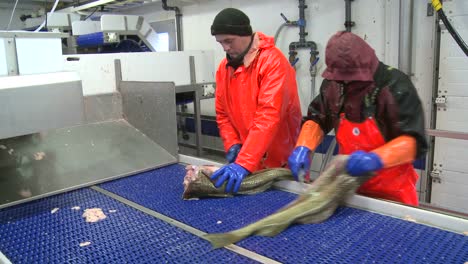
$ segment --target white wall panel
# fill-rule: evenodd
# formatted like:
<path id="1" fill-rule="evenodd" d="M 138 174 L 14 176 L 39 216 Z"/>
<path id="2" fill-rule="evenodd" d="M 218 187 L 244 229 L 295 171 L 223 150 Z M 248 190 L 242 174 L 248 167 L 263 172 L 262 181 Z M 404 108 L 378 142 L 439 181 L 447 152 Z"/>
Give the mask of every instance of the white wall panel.
<path id="1" fill-rule="evenodd" d="M 121 62 L 122 72 L 122 79 L 125 81 L 146 81 L 173 82 L 177 85 L 185 85 L 190 84 L 190 71 L 189 56 L 194 56 L 195 62 L 195 72 L 197 82 L 214 82 L 214 67 L 212 63 L 212 52 L 206 51 L 188 51 L 186 52 L 158 52 L 136 53 L 93 54 L 81 55 L 69 55 L 63 56 L 65 63 L 65 70 L 79 72 L 83 83 L 83 94 L 87 95 L 116 92 L 115 67 L 114 61 L 118 58 Z M 79 60 L 69 60 L 71 57 Z"/>
<path id="2" fill-rule="evenodd" d="M 423 3 L 425 1 L 414 1 L 413 26 L 412 34 L 413 38 L 413 49 L 412 54 L 413 58 L 412 65 L 412 74 L 411 79 L 417 90 L 421 100 L 425 112 L 426 128 L 430 126 L 431 113 L 433 102 L 432 98 L 433 86 L 434 45 L 434 39 L 435 18 L 427 15 L 427 5 Z"/>
<path id="3" fill-rule="evenodd" d="M 177 85 L 183 85 L 190 84 L 190 71 L 189 56 L 194 56 L 195 64 L 196 82 L 214 82 L 214 68 L 212 56 L 212 52 L 198 51 L 188 51 L 186 52 L 168 52 L 146 53 L 136 53 L 125 55 L 125 63 L 122 63 L 122 77 L 124 80 L 153 81 L 173 81 Z"/>
<path id="4" fill-rule="evenodd" d="M 445 208 L 466 213 L 468 213 L 468 198 L 466 194 L 468 189 L 468 184 L 466 180 L 467 174 L 459 172 L 447 171 L 443 170 L 441 174 L 441 184 L 434 184 L 432 190 L 432 204 Z"/>
<path id="5" fill-rule="evenodd" d="M 8 74 L 8 68 L 6 56 L 6 50 L 5 39 L 1 38 L 0 39 L 0 76 L 7 76 Z"/>
<path id="6" fill-rule="evenodd" d="M 34 74 L 55 72 L 59 72 L 63 70 L 62 57 L 62 46 L 60 38 L 30 38 L 32 37 L 23 38 L 17 37 L 16 42 L 17 56 L 20 75 L 29 74 Z"/>
<path id="7" fill-rule="evenodd" d="M 127 81 L 133 80 L 148 81 L 166 81 L 173 82 L 177 85 L 186 84 L 190 84 L 190 77 L 189 58 L 183 54 L 178 53 L 160 52 L 154 55 L 150 53 L 146 54 L 135 54 L 131 56 L 128 56 L 122 64 L 122 78 Z M 146 59 L 151 57 L 154 59 Z"/>
<path id="8" fill-rule="evenodd" d="M 461 96 L 468 97 L 467 81 L 468 71 L 468 59 L 455 42 L 452 37 L 448 32 L 444 31 L 441 37 L 441 51 L 438 96 Z M 458 32 L 464 39 L 468 39 L 468 30 L 463 30 Z"/>
<path id="9" fill-rule="evenodd" d="M 458 132 L 468 132 L 468 59 L 447 30 L 442 30 L 440 48 L 440 63 L 438 96 L 446 97 L 446 105 L 437 107 L 436 124 L 436 128 L 442 130 L 448 130 Z M 431 202 L 435 205 L 468 212 L 468 141 L 442 138 L 436 138 L 434 152 L 434 168 L 440 172 L 440 182 L 432 182 Z M 468 38 L 468 1 L 460 0 L 444 1 L 444 10 L 450 21 L 457 31 L 460 36 L 466 41 Z"/>
<path id="10" fill-rule="evenodd" d="M 468 13 L 468 1 L 464 0 L 449 0 L 447 1 L 443 1 L 443 9 L 447 16 L 451 21 L 453 26 L 458 30 L 466 30 L 466 25 L 468 24 L 459 23 L 462 21 L 467 19 L 466 16 Z"/>
<path id="11" fill-rule="evenodd" d="M 83 94 L 84 96 L 98 94 L 111 93 L 116 91 L 115 71 L 114 62 L 115 58 L 120 58 L 120 55 L 117 56 L 113 54 L 105 54 L 93 55 L 70 55 L 64 56 L 64 70 L 69 71 L 74 71 L 78 72 L 82 80 Z M 68 58 L 79 59 L 70 61 L 69 62 Z"/>
<path id="12" fill-rule="evenodd" d="M 434 155 L 434 164 L 438 164 L 440 169 L 460 172 L 467 173 L 468 171 L 468 159 L 467 155 L 468 145 L 468 140 L 462 140 L 442 138 L 438 138 L 436 141 L 436 151 Z M 468 184 L 468 174 L 466 180 L 466 184 Z M 466 194 L 468 197 L 468 188 Z"/>
<path id="13" fill-rule="evenodd" d="M 454 131 L 461 132 L 468 132 L 468 97 L 447 96 L 446 103 L 446 107 L 439 107 L 437 111 L 437 129 Z M 468 83 L 464 84 L 466 89 Z"/>

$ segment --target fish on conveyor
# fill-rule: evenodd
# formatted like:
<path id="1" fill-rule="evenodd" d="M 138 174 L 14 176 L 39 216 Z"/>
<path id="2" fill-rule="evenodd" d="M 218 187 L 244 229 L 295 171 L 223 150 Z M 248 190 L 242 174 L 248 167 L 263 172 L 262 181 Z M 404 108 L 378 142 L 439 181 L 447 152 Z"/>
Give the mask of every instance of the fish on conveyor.
<path id="1" fill-rule="evenodd" d="M 214 248 L 220 248 L 237 242 L 251 235 L 268 236 L 275 236 L 284 230 L 292 224 L 301 224 L 318 223 L 326 220 L 333 214 L 338 206 L 349 196 L 355 193 L 359 186 L 366 181 L 370 177 L 353 177 L 348 175 L 345 171 L 345 166 L 348 156 L 344 155 L 338 155 L 330 164 L 320 176 L 307 188 L 305 192 L 294 201 L 273 214 L 247 226 L 227 233 L 208 234 L 203 237 L 211 243 Z"/>
<path id="2" fill-rule="evenodd" d="M 226 183 L 225 183 L 217 189 L 214 185 L 215 182 L 211 181 L 210 177 L 219 167 L 207 165 L 200 166 L 188 165 L 186 168 L 186 175 L 184 178 L 184 188 L 183 199 L 197 199 L 203 197 L 232 197 L 233 193 L 225 193 L 225 187 Z M 282 180 L 294 180 L 290 170 L 283 168 L 275 168 L 273 169 L 266 169 L 258 171 L 249 175 L 243 180 L 237 193 L 238 194 L 253 194 L 262 192 L 270 188 L 274 182 Z"/>

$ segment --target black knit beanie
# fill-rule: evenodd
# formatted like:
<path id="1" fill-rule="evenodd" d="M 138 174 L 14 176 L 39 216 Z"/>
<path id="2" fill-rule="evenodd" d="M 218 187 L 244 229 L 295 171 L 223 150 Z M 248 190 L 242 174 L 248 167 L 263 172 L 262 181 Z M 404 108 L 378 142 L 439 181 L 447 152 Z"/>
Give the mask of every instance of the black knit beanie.
<path id="1" fill-rule="evenodd" d="M 215 18 L 211 27 L 211 35 L 225 34 L 243 36 L 248 36 L 252 35 L 252 29 L 250 25 L 250 21 L 247 15 L 241 11 L 237 9 L 233 8 L 226 8 L 217 14 Z"/>

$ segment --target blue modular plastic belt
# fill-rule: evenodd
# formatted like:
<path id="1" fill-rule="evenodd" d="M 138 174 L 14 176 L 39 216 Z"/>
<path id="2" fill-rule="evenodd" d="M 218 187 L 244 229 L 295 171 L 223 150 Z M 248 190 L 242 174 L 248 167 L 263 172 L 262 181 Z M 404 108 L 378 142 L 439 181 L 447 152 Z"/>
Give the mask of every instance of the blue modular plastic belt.
<path id="1" fill-rule="evenodd" d="M 256 263 L 255 261 L 225 249 L 213 251 L 206 241 L 181 229 L 134 209 L 100 193 L 90 189 L 83 189 L 17 206 L 0 210 L 0 251 L 13 263 L 162 263 Z M 84 208 L 101 207 L 107 216 L 104 220 L 93 223 L 87 223 L 82 216 Z M 92 242 L 89 246 L 80 247 L 80 242 Z M 52 208 L 60 208 L 55 213 L 51 213 Z M 80 206 L 81 210 L 71 210 L 76 206 Z"/>
<path id="2" fill-rule="evenodd" d="M 463 263 L 468 260 L 468 236 L 462 235 L 403 220 L 352 208 L 339 208 L 335 214 L 325 222 L 320 224 L 296 225 L 274 237 L 250 237 L 238 243 L 237 245 L 281 262 L 290 263 Z M 103 188 L 151 209 L 208 233 L 224 232 L 239 228 L 267 216 L 296 198 L 296 195 L 276 190 L 269 191 L 253 196 L 242 196 L 226 199 L 206 199 L 191 201 L 182 201 L 184 168 L 181 164 L 167 167 L 99 185 Z M 209 244 L 205 240 L 202 245 Z"/>
<path id="3" fill-rule="evenodd" d="M 183 188 L 183 178 L 185 174 L 184 166 L 180 165 L 171 165 L 171 166 L 119 180 L 106 183 L 99 185 L 101 188 L 105 189 L 153 210 L 189 225 L 204 232 L 225 232 L 235 228 L 239 228 L 249 223 L 273 213 L 285 204 L 295 199 L 297 195 L 277 190 L 273 190 L 251 196 L 239 196 L 228 199 L 218 198 L 212 199 L 192 200 L 186 201 L 182 200 Z M 218 224 L 219 221 L 223 222 Z"/>

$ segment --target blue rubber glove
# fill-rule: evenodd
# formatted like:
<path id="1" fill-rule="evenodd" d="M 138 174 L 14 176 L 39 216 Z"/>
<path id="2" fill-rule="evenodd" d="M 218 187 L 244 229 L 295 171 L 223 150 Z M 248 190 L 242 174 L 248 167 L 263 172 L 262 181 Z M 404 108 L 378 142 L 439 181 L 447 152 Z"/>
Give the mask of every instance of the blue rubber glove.
<path id="1" fill-rule="evenodd" d="M 383 163 L 380 157 L 376 154 L 371 152 L 359 151 L 355 151 L 350 156 L 346 165 L 346 169 L 351 176 L 368 176 L 369 173 L 382 169 Z"/>
<path id="2" fill-rule="evenodd" d="M 310 171 L 311 161 L 310 157 L 311 151 L 310 149 L 304 146 L 299 146 L 295 148 L 291 154 L 288 159 L 288 165 L 296 181 L 300 180 L 299 178 L 299 174 L 306 174 Z"/>
<path id="3" fill-rule="evenodd" d="M 235 161 L 242 146 L 241 144 L 233 144 L 229 149 L 226 155 L 226 160 L 227 158 L 228 163 L 232 163 L 235 162 Z"/>
<path id="4" fill-rule="evenodd" d="M 226 185 L 225 192 L 231 192 L 233 186 L 234 186 L 233 193 L 237 193 L 240 187 L 241 183 L 245 176 L 249 175 L 251 173 L 241 166 L 235 163 L 231 163 L 222 167 L 218 170 L 211 176 L 211 180 L 217 180 L 215 187 L 218 188 L 223 185 L 224 181 L 228 181 Z"/>

